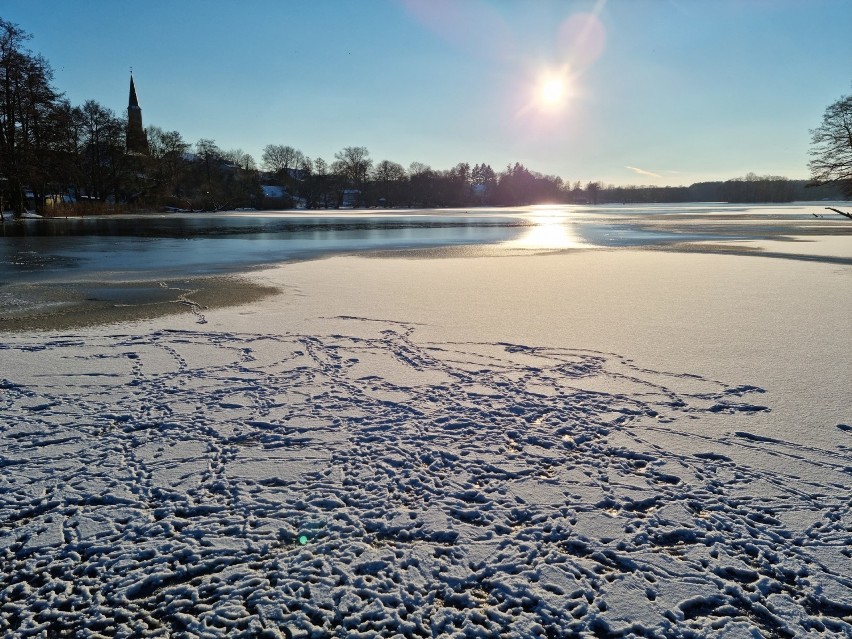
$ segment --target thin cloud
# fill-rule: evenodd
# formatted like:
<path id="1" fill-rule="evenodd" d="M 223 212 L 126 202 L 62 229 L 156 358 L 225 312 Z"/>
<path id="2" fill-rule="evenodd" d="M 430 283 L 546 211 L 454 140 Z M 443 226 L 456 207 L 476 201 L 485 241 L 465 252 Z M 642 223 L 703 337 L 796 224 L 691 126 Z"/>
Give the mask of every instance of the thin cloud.
<path id="1" fill-rule="evenodd" d="M 662 176 L 656 173 L 639 168 L 630 166 L 626 166 L 626 168 L 638 174 L 652 177 L 657 178 L 662 178 Z"/>

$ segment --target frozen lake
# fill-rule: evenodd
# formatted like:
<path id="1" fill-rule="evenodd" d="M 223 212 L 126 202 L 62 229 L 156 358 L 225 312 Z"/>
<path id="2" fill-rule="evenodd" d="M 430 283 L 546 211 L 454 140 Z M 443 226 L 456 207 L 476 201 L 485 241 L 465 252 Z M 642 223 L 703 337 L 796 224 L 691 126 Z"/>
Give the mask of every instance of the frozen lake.
<path id="1" fill-rule="evenodd" d="M 8 261 L 0 291 L 0 576 L 0 636 L 303 637 L 851 637 L 852 631 L 850 412 L 848 385 L 852 334 L 845 330 L 852 307 L 852 223 L 815 205 L 782 207 L 555 207 L 513 211 L 286 215 L 156 216 L 15 224 L 4 227 Z M 240 277 L 144 278 L 167 265 L 175 270 L 239 270 Z M 241 265 L 338 252 L 356 253 L 253 271 Z M 357 251 L 409 246 L 437 248 L 371 253 Z"/>
<path id="2" fill-rule="evenodd" d="M 371 211 L 323 213 L 243 212 L 123 216 L 32 220 L 0 224 L 0 281 L 36 281 L 98 277 L 135 277 L 150 273 L 196 275 L 236 271 L 246 267 L 339 254 L 366 251 L 486 245 L 545 250 L 579 248 L 643 246 L 701 240 L 727 240 L 760 237 L 760 229 L 777 217 L 776 226 L 814 218 L 807 207 L 700 205 L 597 206 L 546 206 L 468 211 Z M 732 228 L 719 218 L 737 219 L 740 225 Z M 741 226 L 751 218 L 758 227 Z M 687 224 L 691 220 L 705 220 L 704 224 Z"/>

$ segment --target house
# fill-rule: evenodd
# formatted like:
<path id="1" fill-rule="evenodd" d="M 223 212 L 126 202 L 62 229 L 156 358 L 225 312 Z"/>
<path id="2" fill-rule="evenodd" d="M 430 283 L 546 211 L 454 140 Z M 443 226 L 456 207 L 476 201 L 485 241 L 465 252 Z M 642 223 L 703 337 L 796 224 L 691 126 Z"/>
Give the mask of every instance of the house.
<path id="1" fill-rule="evenodd" d="M 361 191 L 356 189 L 345 189 L 343 192 L 341 204 L 341 208 L 353 208 L 361 206 Z"/>
<path id="2" fill-rule="evenodd" d="M 288 209 L 293 207 L 293 199 L 288 193 L 284 187 L 280 185 L 260 185 L 264 196 L 261 204 L 261 208 L 266 209 Z"/>

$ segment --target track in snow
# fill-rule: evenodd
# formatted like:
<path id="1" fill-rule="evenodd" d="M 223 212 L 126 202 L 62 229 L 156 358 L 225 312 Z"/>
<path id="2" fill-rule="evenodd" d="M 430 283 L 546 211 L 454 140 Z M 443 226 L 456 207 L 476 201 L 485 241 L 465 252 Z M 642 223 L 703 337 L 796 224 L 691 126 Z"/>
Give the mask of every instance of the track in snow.
<path id="1" fill-rule="evenodd" d="M 840 424 L 835 451 L 809 448 L 748 430 L 755 413 L 767 412 L 756 387 L 644 369 L 614 354 L 496 343 L 417 343 L 413 327 L 386 321 L 373 336 L 279 336 L 188 331 L 52 339 L 11 338 L 0 346 L 0 631 L 5 636 L 326 636 L 648 636 L 678 634 L 682 636 L 848 636 L 852 631 L 851 429 Z"/>

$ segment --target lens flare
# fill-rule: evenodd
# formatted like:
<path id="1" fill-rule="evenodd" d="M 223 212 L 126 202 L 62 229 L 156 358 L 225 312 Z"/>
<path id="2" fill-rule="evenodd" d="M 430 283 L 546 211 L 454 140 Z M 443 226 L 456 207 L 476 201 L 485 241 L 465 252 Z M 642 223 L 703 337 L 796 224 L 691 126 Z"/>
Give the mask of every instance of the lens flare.
<path id="1" fill-rule="evenodd" d="M 560 26 L 558 30 L 558 45 L 563 57 L 575 67 L 583 71 L 589 68 L 604 52 L 606 44 L 606 30 L 602 22 L 596 13 L 577 13 L 567 18 Z"/>

